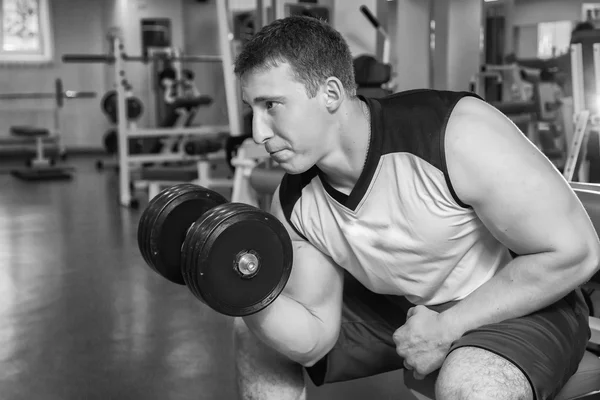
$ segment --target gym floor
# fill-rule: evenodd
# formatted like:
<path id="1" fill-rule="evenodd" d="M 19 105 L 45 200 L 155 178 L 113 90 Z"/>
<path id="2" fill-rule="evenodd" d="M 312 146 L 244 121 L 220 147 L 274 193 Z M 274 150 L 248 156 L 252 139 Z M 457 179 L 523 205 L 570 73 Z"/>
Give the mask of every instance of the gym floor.
<path id="1" fill-rule="evenodd" d="M 73 181 L 35 182 L 20 181 L 7 174 L 0 174 L 0 239 L 2 243 L 0 278 L 0 389 L 2 400 L 135 399 L 153 400 L 180 399 L 235 399 L 231 339 L 231 319 L 217 314 L 195 299 L 187 289 L 164 280 L 146 266 L 139 253 L 136 239 L 137 223 L 146 202 L 142 200 L 140 210 L 123 209 L 118 203 L 118 178 L 114 171 L 97 172 L 94 167 L 95 159 L 78 158 L 68 162 L 76 168 Z M 414 398 L 403 388 L 401 374 L 391 373 L 368 379 L 318 388 L 309 387 L 309 399 L 409 399 Z"/>

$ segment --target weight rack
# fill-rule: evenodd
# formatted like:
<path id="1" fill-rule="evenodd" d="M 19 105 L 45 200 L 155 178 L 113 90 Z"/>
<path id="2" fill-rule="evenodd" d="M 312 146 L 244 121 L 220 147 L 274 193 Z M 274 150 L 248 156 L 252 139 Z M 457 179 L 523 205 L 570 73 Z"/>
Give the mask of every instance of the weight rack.
<path id="1" fill-rule="evenodd" d="M 570 47 L 573 93 L 573 101 L 574 111 L 573 120 L 575 124 L 575 130 L 568 153 L 563 176 L 568 181 L 572 181 L 576 167 L 582 148 L 585 149 L 589 136 L 590 129 L 600 125 L 600 97 L 597 93 L 595 97 L 596 104 L 594 104 L 596 109 L 592 110 L 586 105 L 583 61 L 583 49 L 581 43 L 573 43 Z M 596 93 L 600 92 L 600 43 L 593 43 L 593 50 L 594 76 Z"/>
<path id="2" fill-rule="evenodd" d="M 149 162 L 188 161 L 194 161 L 201 162 L 206 157 L 177 154 L 161 154 L 131 155 L 129 148 L 129 138 L 143 138 L 163 136 L 207 135 L 217 133 L 227 133 L 232 136 L 238 136 L 242 135 L 241 108 L 238 82 L 233 67 L 232 19 L 229 12 L 227 0 L 216 1 L 218 19 L 220 56 L 214 55 L 187 55 L 175 57 L 174 61 L 203 62 L 214 62 L 222 64 L 224 78 L 228 119 L 228 125 L 218 125 L 183 128 L 169 128 L 159 129 L 138 127 L 136 122 L 128 120 L 127 115 L 125 75 L 124 67 L 126 62 L 149 62 L 149 56 L 130 56 L 125 53 L 123 43 L 118 33 L 111 34 L 111 44 L 115 54 L 103 55 L 63 55 L 63 62 L 84 62 L 114 64 L 114 73 L 117 89 L 117 115 L 119 182 L 119 198 L 121 206 L 134 207 L 138 204 L 131 196 L 131 166 Z"/>

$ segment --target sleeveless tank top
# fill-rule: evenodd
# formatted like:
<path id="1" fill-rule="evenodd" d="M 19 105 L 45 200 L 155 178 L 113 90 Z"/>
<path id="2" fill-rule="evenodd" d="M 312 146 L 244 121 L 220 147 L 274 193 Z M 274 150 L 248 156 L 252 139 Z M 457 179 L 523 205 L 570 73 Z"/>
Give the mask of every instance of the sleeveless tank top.
<path id="1" fill-rule="evenodd" d="M 461 98 L 474 95 L 468 92 L 437 91 L 427 89 L 402 92 L 380 99 L 360 98 L 369 106 L 371 117 L 371 137 L 365 166 L 351 193 L 347 196 L 330 186 L 316 166 L 299 175 L 284 174 L 280 187 L 280 199 L 285 217 L 297 233 L 351 274 L 368 289 L 376 293 L 405 296 L 413 304 L 434 305 L 462 299 L 482 285 L 513 258 L 511 252 L 490 233 L 471 207 L 461 201 L 453 190 L 445 161 L 444 142 L 446 125 L 454 107 Z"/>

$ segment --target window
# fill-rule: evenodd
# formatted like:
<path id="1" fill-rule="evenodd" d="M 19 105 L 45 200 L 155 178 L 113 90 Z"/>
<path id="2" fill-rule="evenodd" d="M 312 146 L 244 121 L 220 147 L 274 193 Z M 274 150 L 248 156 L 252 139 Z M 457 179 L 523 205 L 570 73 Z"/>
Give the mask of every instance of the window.
<path id="1" fill-rule="evenodd" d="M 570 38 L 573 25 L 571 21 L 556 21 L 554 22 L 547 22 L 538 24 L 538 47 L 537 56 L 542 59 L 546 59 L 556 57 L 566 53 L 569 51 Z"/>
<path id="2" fill-rule="evenodd" d="M 48 0 L 0 0 L 1 20 L 1 35 L 0 62 L 47 62 L 53 60 L 52 45 Z"/>

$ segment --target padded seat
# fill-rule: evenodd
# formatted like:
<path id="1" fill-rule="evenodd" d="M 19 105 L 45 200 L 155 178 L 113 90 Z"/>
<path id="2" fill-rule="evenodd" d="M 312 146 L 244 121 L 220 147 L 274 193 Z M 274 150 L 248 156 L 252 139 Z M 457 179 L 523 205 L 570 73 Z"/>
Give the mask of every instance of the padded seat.
<path id="1" fill-rule="evenodd" d="M 556 400 L 568 400 L 575 399 L 589 393 L 600 391 L 600 359 L 591 352 L 586 351 L 577 371 L 569 380 L 555 399 Z M 411 371 L 404 370 L 404 382 L 407 387 L 431 399 L 434 399 L 434 394 L 435 380 L 437 379 L 438 373 L 429 374 L 424 380 L 416 380 Z"/>
<path id="2" fill-rule="evenodd" d="M 11 135 L 22 137 L 38 137 L 49 136 L 50 132 L 48 129 L 31 126 L 11 126 L 10 131 Z"/>

